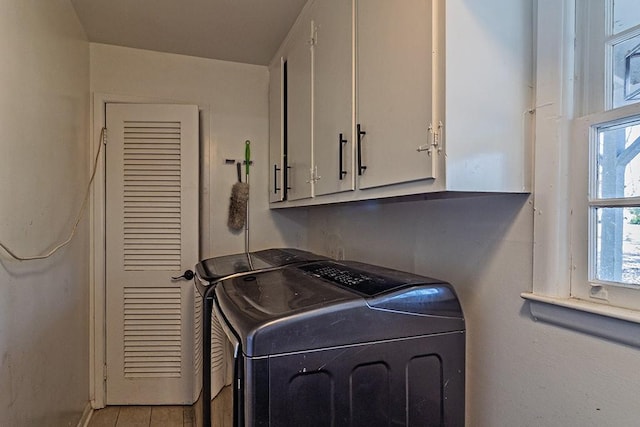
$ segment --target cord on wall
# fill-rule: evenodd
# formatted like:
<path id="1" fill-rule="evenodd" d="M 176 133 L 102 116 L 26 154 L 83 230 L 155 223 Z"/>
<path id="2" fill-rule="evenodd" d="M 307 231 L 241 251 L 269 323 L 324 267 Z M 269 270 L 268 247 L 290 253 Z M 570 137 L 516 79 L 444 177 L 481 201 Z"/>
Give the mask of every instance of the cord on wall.
<path id="1" fill-rule="evenodd" d="M 14 259 L 20 261 L 24 261 L 45 259 L 50 257 L 60 249 L 69 244 L 75 235 L 77 228 L 85 210 L 97 169 L 98 162 L 104 140 L 106 128 L 102 127 L 101 131 L 96 156 L 93 165 L 93 169 L 85 193 L 82 204 L 73 227 L 67 239 L 57 245 L 46 254 L 33 256 L 19 256 L 14 251 L 7 247 L 4 243 L 0 242 L 0 247 L 10 255 Z"/>

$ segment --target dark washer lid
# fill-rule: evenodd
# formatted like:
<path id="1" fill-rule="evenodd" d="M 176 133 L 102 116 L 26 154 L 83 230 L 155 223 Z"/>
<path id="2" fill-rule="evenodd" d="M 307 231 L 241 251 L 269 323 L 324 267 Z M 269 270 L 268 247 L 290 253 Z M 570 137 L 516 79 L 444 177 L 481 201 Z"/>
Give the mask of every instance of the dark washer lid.
<path id="1" fill-rule="evenodd" d="M 236 273 L 240 273 L 291 264 L 300 262 L 321 260 L 327 258 L 310 252 L 290 248 L 275 248 L 249 253 L 242 253 L 210 258 L 202 261 L 196 265 L 196 272 L 201 279 L 210 283 L 218 281 L 222 278 Z"/>
<path id="2" fill-rule="evenodd" d="M 464 330 L 464 319 L 460 305 L 453 289 L 449 284 L 433 279 L 360 263 L 323 261 L 314 263 L 285 267 L 281 269 L 261 272 L 221 281 L 215 291 L 217 303 L 227 322 L 241 340 L 243 352 L 248 356 L 255 357 L 335 346 Z"/>
<path id="3" fill-rule="evenodd" d="M 277 248 L 273 249 L 268 249 L 251 253 L 257 258 L 259 258 L 272 266 L 283 266 L 298 263 L 325 260 L 329 259 L 327 257 L 303 250 L 292 248 Z"/>

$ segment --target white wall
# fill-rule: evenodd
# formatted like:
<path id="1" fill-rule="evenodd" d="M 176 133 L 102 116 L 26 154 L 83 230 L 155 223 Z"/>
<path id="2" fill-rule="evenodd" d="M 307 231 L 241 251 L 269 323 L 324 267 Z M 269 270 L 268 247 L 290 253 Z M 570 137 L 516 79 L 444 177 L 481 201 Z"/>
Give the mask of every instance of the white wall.
<path id="1" fill-rule="evenodd" d="M 491 196 L 449 200 L 372 202 L 271 212 L 267 210 L 267 69 L 260 67 L 95 44 L 91 45 L 91 91 L 199 104 L 207 114 L 203 129 L 209 154 L 202 162 L 211 173 L 205 195 L 210 204 L 204 257 L 243 250 L 243 236 L 230 233 L 225 226 L 229 191 L 236 177 L 234 168 L 221 165 L 225 157 L 241 158 L 244 139 L 252 139 L 255 165 L 252 170 L 252 249 L 281 245 L 302 246 L 321 253 L 374 263 L 449 280 L 457 289 L 467 318 L 467 417 L 469 426 L 637 426 L 637 397 L 640 393 L 640 350 L 534 321 L 519 294 L 532 288 L 533 210 L 528 196 Z M 6 0 L 0 18 L 0 94 L 0 240 L 24 255 L 43 251 L 70 230 L 88 175 L 87 125 L 88 121 L 89 49 L 71 6 L 64 0 L 39 1 Z M 72 244 L 47 261 L 16 262 L 0 252 L 0 426 L 75 425 L 88 399 L 88 299 L 88 234 L 85 220 Z"/>
<path id="2" fill-rule="evenodd" d="M 346 258 L 369 262 L 440 278 L 451 282 L 458 292 L 466 318 L 467 330 L 467 425 L 472 426 L 529 426 L 533 427 L 556 426 L 638 426 L 637 397 L 640 393 L 640 350 L 531 320 L 527 305 L 518 295 L 532 288 L 532 234 L 533 210 L 529 196 L 497 195 L 476 198 L 385 203 L 373 202 L 309 209 L 309 245 L 311 250 L 326 254 L 334 254 L 343 250 Z"/>
<path id="3" fill-rule="evenodd" d="M 49 250 L 55 242 L 65 238 L 70 231 L 80 206 L 88 178 L 89 44 L 68 0 L 29 1 L 7 0 L 2 2 L 0 17 L 0 153 L 0 240 L 20 255 L 37 255 Z M 89 335 L 88 228 L 85 216 L 72 243 L 46 261 L 13 261 L 0 249 L 0 426 L 51 426 L 76 425 L 88 401 L 89 373 Z"/>
<path id="4" fill-rule="evenodd" d="M 91 90 L 95 93 L 140 97 L 145 99 L 197 104 L 205 112 L 202 125 L 204 146 L 203 171 L 210 174 L 203 189 L 205 207 L 202 220 L 203 258 L 244 251 L 244 234 L 231 232 L 226 225 L 231 187 L 237 179 L 235 165 L 224 165 L 224 158 L 244 159 L 244 140 L 251 139 L 251 151 L 254 164 L 250 171 L 250 249 L 255 250 L 275 246 L 304 246 L 306 242 L 306 215 L 304 211 L 269 211 L 268 206 L 268 81 L 268 67 L 213 60 L 91 43 Z"/>

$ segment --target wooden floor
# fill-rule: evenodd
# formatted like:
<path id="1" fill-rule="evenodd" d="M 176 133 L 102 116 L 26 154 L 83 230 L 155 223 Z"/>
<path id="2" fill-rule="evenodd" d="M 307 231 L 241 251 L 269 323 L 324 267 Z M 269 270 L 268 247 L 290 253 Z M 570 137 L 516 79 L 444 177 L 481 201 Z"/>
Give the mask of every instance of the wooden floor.
<path id="1" fill-rule="evenodd" d="M 94 411 L 87 427 L 202 427 L 202 397 L 192 406 L 109 406 L 103 409 Z M 211 423 L 213 427 L 232 427 L 231 387 L 227 386 L 223 388 L 211 402 Z"/>
<path id="2" fill-rule="evenodd" d="M 196 411 L 195 406 L 109 406 L 94 412 L 89 422 L 88 427 L 177 427 L 196 427 Z"/>

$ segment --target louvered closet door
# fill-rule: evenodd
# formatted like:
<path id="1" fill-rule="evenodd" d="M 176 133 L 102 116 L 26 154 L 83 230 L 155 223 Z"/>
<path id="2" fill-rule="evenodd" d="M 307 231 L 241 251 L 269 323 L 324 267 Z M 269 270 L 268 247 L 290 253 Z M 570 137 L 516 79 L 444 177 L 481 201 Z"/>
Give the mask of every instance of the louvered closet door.
<path id="1" fill-rule="evenodd" d="M 197 313 L 199 306 L 192 282 L 170 279 L 194 267 L 198 260 L 198 106 L 178 105 L 107 104 L 106 187 L 106 242 L 107 382 L 107 404 L 192 404 L 199 394 L 200 342 L 195 339 L 199 329 Z"/>

